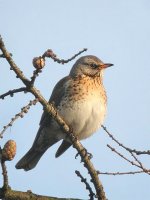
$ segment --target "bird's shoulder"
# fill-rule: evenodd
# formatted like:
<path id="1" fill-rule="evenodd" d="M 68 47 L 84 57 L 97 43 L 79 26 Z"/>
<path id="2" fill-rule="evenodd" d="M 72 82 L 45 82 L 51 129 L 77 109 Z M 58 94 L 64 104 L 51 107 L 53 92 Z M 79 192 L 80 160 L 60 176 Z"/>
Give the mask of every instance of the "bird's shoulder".
<path id="1" fill-rule="evenodd" d="M 55 106 L 57 107 L 59 104 L 61 100 L 65 93 L 66 88 L 70 81 L 71 81 L 71 77 L 69 76 L 65 76 L 67 77 L 62 78 L 55 86 L 52 92 L 51 96 L 49 100 L 50 103 L 54 102 Z"/>

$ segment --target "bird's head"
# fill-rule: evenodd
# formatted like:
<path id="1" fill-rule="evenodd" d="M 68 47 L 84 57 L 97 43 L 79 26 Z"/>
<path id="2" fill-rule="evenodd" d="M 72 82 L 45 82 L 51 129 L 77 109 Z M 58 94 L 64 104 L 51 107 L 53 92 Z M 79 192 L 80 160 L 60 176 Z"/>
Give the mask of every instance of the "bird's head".
<path id="1" fill-rule="evenodd" d="M 104 63 L 98 58 L 96 56 L 88 55 L 89 56 L 84 56 L 78 59 L 74 65 L 73 66 L 70 72 L 70 76 L 75 77 L 82 76 L 80 77 L 85 76 L 89 76 L 91 77 L 100 76 L 104 70 L 105 69 L 113 65 L 113 64 L 108 63 Z"/>

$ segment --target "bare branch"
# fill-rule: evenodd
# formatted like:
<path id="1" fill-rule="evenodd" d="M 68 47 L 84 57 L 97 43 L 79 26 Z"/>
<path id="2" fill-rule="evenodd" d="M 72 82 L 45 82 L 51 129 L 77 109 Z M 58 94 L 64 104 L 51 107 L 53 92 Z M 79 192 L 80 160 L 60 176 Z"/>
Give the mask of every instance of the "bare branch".
<path id="1" fill-rule="evenodd" d="M 6 189 L 9 187 L 8 182 L 8 178 L 7 171 L 6 167 L 5 162 L 4 160 L 1 160 L 2 171 L 3 179 L 3 188 Z"/>
<path id="2" fill-rule="evenodd" d="M 40 195 L 39 195 L 32 193 L 32 191 L 23 192 L 19 191 L 11 190 L 10 188 L 6 190 L 5 190 L 2 188 L 0 188 L 0 199 L 7 200 L 78 200 L 80 199 L 68 198 L 61 198 L 51 197 Z"/>
<path id="3" fill-rule="evenodd" d="M 11 127 L 14 122 L 19 118 L 23 118 L 25 113 L 27 113 L 31 106 L 36 104 L 38 101 L 38 99 L 33 99 L 35 100 L 31 100 L 27 105 L 22 108 L 21 107 L 21 112 L 17 113 L 6 126 L 4 126 L 2 131 L 0 133 L 0 138 L 3 138 L 3 135 L 6 130 L 10 127 Z"/>
<path id="4" fill-rule="evenodd" d="M 135 153 L 129 152 L 136 162 L 140 165 L 142 169 L 144 169 L 142 164 L 139 160 L 134 154 Z"/>
<path id="5" fill-rule="evenodd" d="M 6 96 L 10 95 L 12 98 L 14 94 L 17 93 L 22 92 L 26 92 L 26 90 L 27 92 L 26 87 L 20 87 L 22 88 L 14 89 L 15 90 L 10 90 L 7 92 L 1 95 L 0 94 L 0 99 L 4 99 Z"/>
<path id="6" fill-rule="evenodd" d="M 37 69 L 33 71 L 33 74 L 31 78 L 31 83 L 30 81 L 31 86 L 33 86 L 36 79 L 39 75 L 40 72 L 41 74 L 42 70 L 38 69 Z"/>
<path id="7" fill-rule="evenodd" d="M 120 146 L 129 152 L 136 153 L 134 154 L 140 155 L 145 154 L 150 155 L 150 150 L 144 151 L 139 151 L 135 149 L 130 149 L 132 148 L 127 147 L 121 143 L 108 131 L 106 127 L 102 125 L 103 126 L 101 126 L 111 139 L 114 141 Z"/>
<path id="8" fill-rule="evenodd" d="M 75 136 L 75 135 L 71 130 L 70 128 L 61 117 L 58 113 L 56 109 L 52 104 L 48 103 L 40 93 L 35 87 L 30 87 L 30 81 L 25 77 L 23 73 L 15 63 L 11 57 L 4 44 L 1 37 L 0 38 L 0 48 L 2 51 L 11 67 L 16 74 L 28 88 L 28 92 L 29 90 L 39 101 L 43 106 L 47 113 L 53 117 L 60 126 L 65 133 L 66 133 L 73 145 L 76 149 L 80 155 L 84 162 L 84 165 L 87 169 L 92 179 L 92 181 L 95 187 L 98 199 L 101 200 L 106 200 L 106 198 L 102 183 L 101 183 L 97 174 L 97 172 L 94 167 L 87 154 L 85 156 L 84 150 L 83 152 L 84 147 L 82 145 L 77 139 Z M 73 59 L 76 55 L 72 58 L 70 59 Z M 62 63 L 65 61 L 61 61 Z"/>
<path id="9" fill-rule="evenodd" d="M 71 61 L 84 52 L 87 51 L 87 48 L 84 48 L 84 49 L 80 51 L 76 54 L 70 58 L 66 60 L 57 58 L 56 53 L 55 55 L 51 49 L 48 49 L 42 56 L 44 59 L 46 57 L 51 58 L 55 61 L 53 62 L 56 62 L 60 64 L 64 64 L 70 62 Z"/>
<path id="10" fill-rule="evenodd" d="M 140 167 L 143 171 L 144 172 L 150 175 L 150 170 L 146 169 L 141 162 L 134 154 L 133 152 L 130 152 L 131 155 L 139 165 Z"/>
<path id="11" fill-rule="evenodd" d="M 98 171 L 97 173 L 101 175 L 115 175 L 113 176 L 118 175 L 133 175 L 137 174 L 146 173 L 142 170 L 140 171 L 136 171 L 122 172 L 102 172 Z"/>
<path id="12" fill-rule="evenodd" d="M 137 166 L 135 167 L 139 167 L 139 165 L 135 163 L 135 162 L 130 160 L 124 156 L 124 155 L 119 152 L 114 148 L 107 144 L 107 147 L 111 149 L 111 151 L 113 151 L 115 153 L 128 162 L 132 165 Z"/>
<path id="13" fill-rule="evenodd" d="M 45 60 L 46 56 L 48 58 L 52 58 L 55 62 L 63 64 L 67 63 L 71 61 L 76 58 L 76 57 L 88 49 L 82 49 L 84 50 L 80 51 L 72 57 L 71 58 L 66 60 L 57 58 L 56 54 L 54 54 L 54 52 L 50 49 L 48 49 L 42 56 L 36 57 L 33 59 L 33 65 L 36 69 L 37 70 L 33 71 L 33 75 L 32 75 L 30 83 L 32 87 L 33 86 L 35 81 L 39 74 L 40 73 L 42 72 L 42 68 L 44 68 L 45 64 Z"/>
<path id="14" fill-rule="evenodd" d="M 75 173 L 76 173 L 79 178 L 80 176 L 81 182 L 82 182 L 86 185 L 86 189 L 90 192 L 89 193 L 90 200 L 93 200 L 95 195 L 93 191 L 92 190 L 92 189 L 86 179 L 86 178 L 83 177 L 80 172 L 76 170 Z"/>
<path id="15" fill-rule="evenodd" d="M 45 58 L 44 58 L 40 56 L 38 57 L 33 58 L 33 62 L 32 60 L 33 65 L 36 70 L 33 71 L 33 75 L 32 75 L 30 83 L 31 87 L 33 86 L 36 79 L 36 78 L 40 75 L 38 74 L 42 72 L 42 68 L 44 68 L 45 64 Z"/>
<path id="16" fill-rule="evenodd" d="M 138 162 L 136 157 L 134 157 L 138 163 L 138 165 L 136 162 L 132 161 L 127 158 L 122 154 L 120 153 L 114 148 L 107 144 L 108 149 L 109 148 L 115 153 L 128 162 L 132 165 L 133 165 L 143 170 L 143 172 L 148 173 L 146 174 L 150 175 L 150 170 L 146 169 L 142 166 L 141 165 L 140 163 L 139 165 L 139 160 Z"/>

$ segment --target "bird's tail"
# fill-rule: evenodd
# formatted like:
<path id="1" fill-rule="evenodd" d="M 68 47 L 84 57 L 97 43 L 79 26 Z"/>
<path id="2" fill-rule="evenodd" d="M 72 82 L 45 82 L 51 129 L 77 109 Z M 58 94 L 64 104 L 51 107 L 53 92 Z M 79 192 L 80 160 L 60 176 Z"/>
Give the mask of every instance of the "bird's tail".
<path id="1" fill-rule="evenodd" d="M 31 148 L 30 149 L 20 160 L 16 165 L 15 167 L 18 169 L 24 169 L 26 171 L 33 169 L 37 164 L 40 159 L 47 149 L 59 141 L 61 139 L 59 139 L 53 135 L 50 138 L 49 135 L 47 128 L 40 127 L 39 129 L 36 137 Z M 41 136 L 42 134 L 42 138 Z"/>
<path id="2" fill-rule="evenodd" d="M 39 151 L 32 147 L 31 148 L 21 159 L 16 165 L 15 167 L 18 169 L 24 169 L 26 171 L 33 169 L 35 167 L 42 156 L 47 149 L 46 147 L 46 149 L 42 149 L 42 151 Z"/>

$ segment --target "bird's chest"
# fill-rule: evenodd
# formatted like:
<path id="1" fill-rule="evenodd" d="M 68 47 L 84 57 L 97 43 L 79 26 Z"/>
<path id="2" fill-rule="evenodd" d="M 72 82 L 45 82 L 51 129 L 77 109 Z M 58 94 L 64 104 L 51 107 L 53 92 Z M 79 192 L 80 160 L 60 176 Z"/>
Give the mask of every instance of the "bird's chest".
<path id="1" fill-rule="evenodd" d="M 88 137 L 94 133 L 100 126 L 103 122 L 105 116 L 106 110 L 106 98 L 105 91 L 100 88 L 96 88 L 94 91 L 92 87 L 91 88 L 87 88 L 87 90 L 82 90 L 82 88 L 77 89 L 71 93 L 67 93 L 59 107 L 59 111 L 60 113 L 68 124 L 70 126 L 73 128 L 74 133 L 76 133 L 78 137 L 79 140 L 84 139 Z"/>

